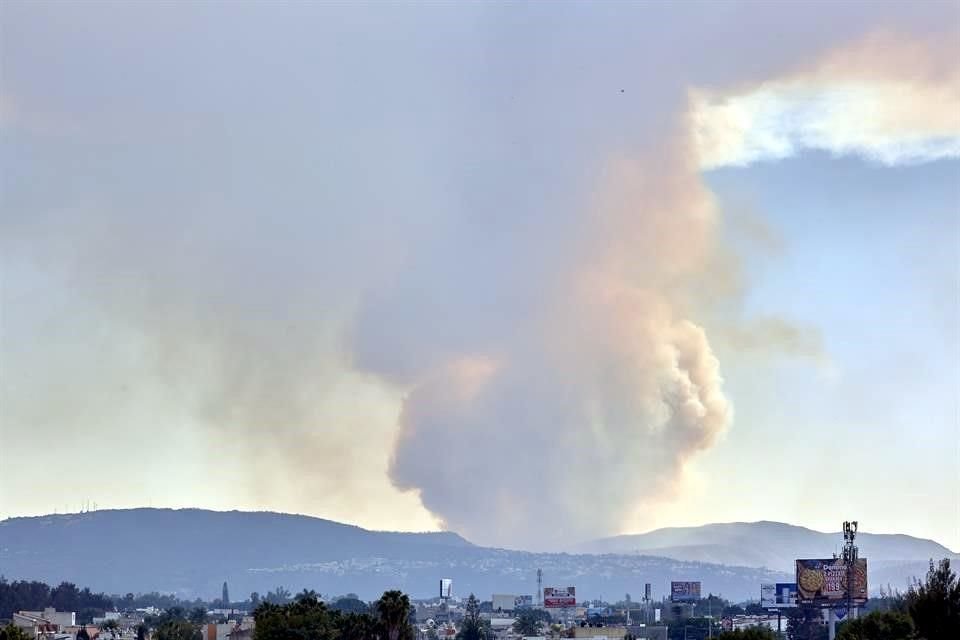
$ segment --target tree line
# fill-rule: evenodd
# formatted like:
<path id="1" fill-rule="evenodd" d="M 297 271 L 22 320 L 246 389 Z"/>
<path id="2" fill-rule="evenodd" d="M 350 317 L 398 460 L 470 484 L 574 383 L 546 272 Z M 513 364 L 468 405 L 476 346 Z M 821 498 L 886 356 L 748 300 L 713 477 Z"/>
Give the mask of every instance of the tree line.
<path id="1" fill-rule="evenodd" d="M 71 582 L 63 582 L 53 588 L 44 582 L 20 580 L 10 582 L 0 575 L 0 619 L 10 619 L 17 610 L 40 611 L 47 607 L 53 607 L 59 611 L 73 611 L 77 613 L 78 624 L 89 623 L 95 616 L 103 616 L 105 611 L 113 608 L 113 600 L 103 593 L 92 593 L 88 587 L 81 589 Z"/>
<path id="2" fill-rule="evenodd" d="M 293 637 L 302 640 L 413 640 L 415 636 L 414 628 L 415 610 L 406 594 L 396 590 L 387 591 L 376 601 L 368 606 L 354 598 L 343 598 L 336 602 L 344 608 L 334 608 L 319 600 L 314 592 L 304 591 L 291 602 L 283 605 L 264 601 L 254 610 L 255 628 L 255 640 L 288 640 Z M 157 640 L 189 640 L 185 638 L 171 638 Z"/>

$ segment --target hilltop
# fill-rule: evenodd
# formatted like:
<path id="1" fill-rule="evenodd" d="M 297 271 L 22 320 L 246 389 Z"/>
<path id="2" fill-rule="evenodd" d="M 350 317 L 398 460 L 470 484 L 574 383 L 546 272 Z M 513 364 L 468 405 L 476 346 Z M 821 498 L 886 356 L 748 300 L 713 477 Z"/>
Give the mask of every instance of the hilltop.
<path id="1" fill-rule="evenodd" d="M 792 571 L 794 558 L 828 557 L 833 552 L 839 552 L 843 541 L 842 532 L 822 532 L 799 526 L 769 521 L 754 522 L 718 523 L 699 526 L 662 528 L 641 534 L 623 535 L 599 539 L 576 546 L 574 551 L 584 553 L 599 553 L 659 555 L 683 560 L 770 568 L 783 571 Z M 954 552 L 935 541 L 899 534 L 878 534 L 859 532 L 856 539 L 861 556 L 883 563 L 895 563 L 956 556 Z"/>
<path id="2" fill-rule="evenodd" d="M 37 579 L 52 583 L 67 580 L 111 593 L 159 591 L 186 597 L 216 598 L 224 579 L 239 599 L 253 591 L 263 592 L 281 585 L 295 592 L 307 587 L 328 594 L 353 592 L 372 599 L 387 588 L 399 588 L 416 597 L 434 596 L 440 576 L 454 579 L 455 594 L 536 593 L 535 570 L 543 569 L 545 585 L 576 585 L 581 596 L 619 598 L 625 593 L 641 594 L 644 582 L 652 582 L 655 598 L 666 594 L 670 580 L 702 580 L 704 590 L 735 599 L 756 598 L 760 582 L 791 580 L 792 569 L 770 562 L 769 548 L 786 557 L 830 555 L 836 545 L 836 536 L 773 522 L 660 530 L 639 536 L 622 536 L 593 542 L 577 553 L 542 553 L 480 547 L 451 532 L 415 533 L 382 532 L 308 516 L 266 512 L 219 512 L 194 509 L 130 509 L 6 519 L 0 523 L 0 571 L 8 579 Z M 953 556 L 945 547 L 905 536 L 877 536 L 877 545 L 864 533 L 865 548 L 890 557 L 871 557 L 871 585 L 889 582 L 902 589 L 908 576 L 923 574 L 928 557 Z"/>

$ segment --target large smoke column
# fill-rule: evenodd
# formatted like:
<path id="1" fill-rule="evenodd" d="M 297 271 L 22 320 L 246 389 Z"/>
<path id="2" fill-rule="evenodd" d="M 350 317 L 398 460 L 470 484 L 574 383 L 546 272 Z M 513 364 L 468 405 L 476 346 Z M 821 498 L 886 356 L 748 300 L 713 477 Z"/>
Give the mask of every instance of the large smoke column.
<path id="1" fill-rule="evenodd" d="M 416 301 L 398 295 L 367 309 L 359 324 L 375 330 L 377 363 L 414 345 L 428 343 L 440 324 L 463 322 L 471 326 L 442 357 L 421 359 L 422 366 L 383 371 L 413 386 L 405 401 L 390 474 L 399 489 L 417 488 L 426 507 L 443 518 L 445 525 L 481 542 L 555 548 L 567 543 L 615 531 L 642 505 L 670 497 L 686 459 L 712 445 L 731 421 L 731 406 L 723 394 L 719 366 L 702 328 L 689 317 L 682 302 L 685 285 L 703 271 L 713 246 L 716 211 L 688 156 L 664 143 L 659 153 L 639 162 L 623 159 L 612 162 L 595 199 L 582 214 L 584 232 L 579 243 L 522 305 L 492 303 L 487 315 L 466 317 L 460 309 L 397 327 L 386 338 L 376 318 L 402 318 Z M 524 253 L 518 253 L 514 264 L 491 273 L 502 280 L 493 287 L 506 295 L 525 274 Z M 362 330 L 354 337 L 362 348 L 367 337 Z"/>
<path id="2" fill-rule="evenodd" d="M 692 91 L 690 114 L 635 159 L 614 161 L 597 191 L 598 197 L 581 212 L 585 223 L 575 245 L 520 305 L 488 295 L 485 306 L 471 304 L 366 334 L 364 328 L 377 326 L 375 318 L 403 317 L 421 301 L 394 295 L 365 308 L 357 335 L 360 365 L 409 385 L 390 473 L 400 489 L 418 489 L 424 505 L 451 527 L 480 542 L 558 548 L 575 541 L 620 530 L 629 522 L 643 522 L 642 511 L 672 497 L 680 485 L 685 461 L 714 444 L 731 422 L 732 406 L 723 393 L 719 364 L 690 304 L 694 285 L 713 276 L 718 246 L 716 209 L 699 173 L 703 169 L 792 155 L 807 147 L 857 154 L 891 164 L 956 156 L 960 147 L 960 108 L 956 66 L 945 62 L 950 46 L 919 47 L 888 36 L 873 37 L 829 53 L 810 70 L 705 99 L 705 92 Z M 492 270 L 485 286 L 508 295 L 526 277 L 522 253 L 504 269 Z M 436 337 L 438 322 L 471 325 L 430 357 L 418 360 L 407 351 Z M 876 71 L 878 60 L 900 56 L 913 63 Z M 777 336 L 797 342 L 789 325 L 769 324 Z M 906 108 L 904 94 L 922 97 L 927 110 Z M 923 72 L 923 81 L 906 82 L 904 67 Z M 373 337 L 377 358 L 365 359 L 368 337 Z M 391 354 L 420 366 L 397 368 Z M 860 114 L 856 128 L 849 120 L 851 110 Z M 453 281 L 440 284 L 441 291 L 458 288 Z"/>

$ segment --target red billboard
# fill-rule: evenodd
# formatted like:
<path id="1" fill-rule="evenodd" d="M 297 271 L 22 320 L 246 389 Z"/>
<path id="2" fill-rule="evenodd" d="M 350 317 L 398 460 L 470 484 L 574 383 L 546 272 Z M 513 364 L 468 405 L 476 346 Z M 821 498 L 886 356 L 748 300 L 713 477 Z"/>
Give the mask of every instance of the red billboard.
<path id="1" fill-rule="evenodd" d="M 575 587 L 560 588 L 546 587 L 543 590 L 543 603 L 545 608 L 557 608 L 576 607 Z"/>

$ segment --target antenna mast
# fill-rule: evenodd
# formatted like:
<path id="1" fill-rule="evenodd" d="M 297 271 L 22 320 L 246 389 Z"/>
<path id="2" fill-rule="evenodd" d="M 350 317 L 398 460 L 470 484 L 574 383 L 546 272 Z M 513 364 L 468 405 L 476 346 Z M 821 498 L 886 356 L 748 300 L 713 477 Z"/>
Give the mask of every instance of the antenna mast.
<path id="1" fill-rule="evenodd" d="M 538 568 L 537 573 L 537 605 L 542 607 L 543 603 L 542 592 L 542 569 Z"/>
<path id="2" fill-rule="evenodd" d="M 847 607 L 848 615 L 852 615 L 853 607 L 852 609 L 853 592 L 855 580 L 855 568 L 858 558 L 858 549 L 855 543 L 855 538 L 857 533 L 858 525 L 858 521 L 845 521 L 843 524 L 843 530 L 845 543 L 843 548 L 842 557 L 846 567 L 847 575 Z"/>

